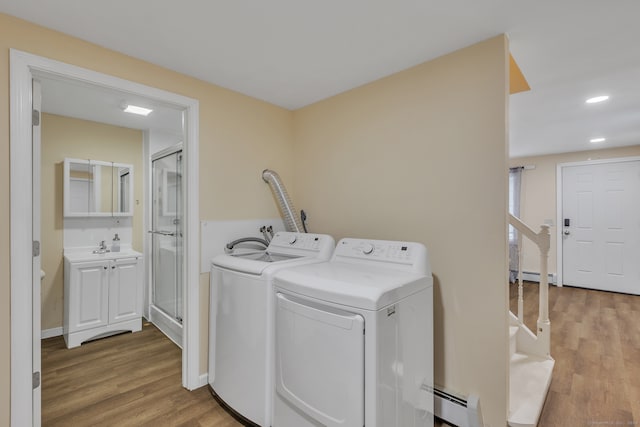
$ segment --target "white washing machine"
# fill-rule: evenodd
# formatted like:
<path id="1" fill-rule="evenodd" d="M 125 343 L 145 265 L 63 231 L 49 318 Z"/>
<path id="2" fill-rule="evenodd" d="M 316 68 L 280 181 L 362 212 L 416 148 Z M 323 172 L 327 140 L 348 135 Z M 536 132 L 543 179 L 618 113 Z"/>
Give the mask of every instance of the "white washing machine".
<path id="1" fill-rule="evenodd" d="M 280 270 L 274 277 L 275 305 L 275 359 L 273 427 L 404 427 L 433 427 L 433 283 L 426 248 L 418 243 L 349 239 L 343 239 L 338 243 L 330 261 Z"/>
<path id="2" fill-rule="evenodd" d="M 225 254 L 215 257 L 212 262 L 210 288 L 209 361 L 208 379 L 214 395 L 238 415 L 255 424 L 266 427 L 271 425 L 273 345 L 273 298 L 272 277 L 276 271 L 293 266 L 326 261 L 331 256 L 335 243 L 333 237 L 326 235 L 285 232 L 277 232 L 266 250 L 234 255 Z"/>

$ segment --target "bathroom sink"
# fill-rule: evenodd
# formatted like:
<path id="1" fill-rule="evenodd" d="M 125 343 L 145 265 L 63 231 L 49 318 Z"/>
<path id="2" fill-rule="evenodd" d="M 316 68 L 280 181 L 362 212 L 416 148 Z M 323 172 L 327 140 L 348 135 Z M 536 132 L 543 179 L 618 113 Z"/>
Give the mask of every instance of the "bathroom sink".
<path id="1" fill-rule="evenodd" d="M 119 252 L 104 251 L 98 250 L 92 250 L 92 248 L 75 248 L 71 249 L 65 249 L 64 256 L 71 262 L 75 262 L 99 260 L 104 260 L 120 258 L 135 257 L 142 256 L 142 253 L 130 249 L 126 249 Z"/>

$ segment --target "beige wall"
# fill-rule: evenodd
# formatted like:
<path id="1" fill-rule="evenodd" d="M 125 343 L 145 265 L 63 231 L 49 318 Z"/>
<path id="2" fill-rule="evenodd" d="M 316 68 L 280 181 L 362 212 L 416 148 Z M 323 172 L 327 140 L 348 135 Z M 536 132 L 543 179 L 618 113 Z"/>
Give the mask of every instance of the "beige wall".
<path id="1" fill-rule="evenodd" d="M 297 206 L 308 210 L 311 230 L 333 234 L 336 238 L 347 236 L 424 241 L 429 249 L 435 278 L 436 382 L 456 392 L 480 394 L 487 423 L 496 426 L 505 425 L 507 396 L 506 271 L 506 132 L 508 47 L 506 39 L 501 36 L 313 105 L 294 113 L 106 49 L 0 14 L 0 92 L 0 99 L 9 99 L 8 48 L 14 48 L 195 98 L 200 101 L 200 219 L 205 220 L 264 218 L 279 215 L 271 193 L 259 176 L 264 168 L 275 168 L 289 186 Z M 0 104 L 0 201 L 0 303 L 0 338 L 9 343 L 9 102 Z M 9 424 L 9 348 L 0 351 L 0 425 Z M 208 274 L 200 275 L 201 340 L 200 371 L 206 372 L 208 297 Z"/>
<path id="2" fill-rule="evenodd" d="M 515 158 L 509 160 L 510 167 L 529 165 L 536 167 L 533 169 L 523 170 L 521 188 L 521 211 L 520 218 L 537 232 L 545 220 L 552 219 L 555 225 L 557 221 L 556 216 L 557 207 L 556 198 L 557 191 L 556 174 L 557 165 L 562 163 L 635 156 L 640 156 L 640 145 L 628 147 L 596 150 L 531 157 Z M 523 271 L 539 272 L 539 253 L 535 245 L 525 239 L 523 247 Z M 557 227 L 550 227 L 551 243 L 548 268 L 550 273 L 557 273 Z"/>
<path id="3" fill-rule="evenodd" d="M 507 410 L 507 342 L 506 247 L 507 139 L 506 135 L 508 42 L 500 36 L 296 111 L 294 117 L 296 143 L 294 197 L 297 206 L 308 211 L 310 230 L 331 234 L 337 239 L 345 236 L 420 241 L 429 249 L 435 281 L 435 382 L 455 392 L 479 394 L 487 425 L 505 426 Z"/>
<path id="4" fill-rule="evenodd" d="M 143 139 L 142 131 L 130 129 L 50 114 L 43 114 L 41 124 L 41 213 L 42 269 L 47 273 L 42 282 L 42 330 L 61 327 L 63 322 L 63 244 L 64 240 L 63 213 L 63 162 L 65 157 L 107 161 L 134 164 L 134 200 L 140 200 L 140 204 L 133 204 L 133 248 L 142 251 Z M 104 192 L 110 200 L 111 190 Z"/>
<path id="5" fill-rule="evenodd" d="M 293 180 L 293 153 L 292 112 L 204 82 L 89 43 L 0 13 L 0 98 L 5 101 L 0 103 L 0 182 L 0 341 L 10 343 L 10 272 L 9 115 L 9 48 L 14 48 L 180 94 L 199 100 L 200 109 L 200 149 L 196 156 L 199 160 L 200 200 L 200 218 L 210 220 L 220 219 L 267 218 L 279 215 L 268 187 L 261 181 L 261 171 L 267 167 L 276 169 L 287 183 Z M 8 425 L 10 402 L 10 348 L 6 344 L 0 351 L 0 425 Z M 200 360 L 200 372 L 206 372 L 208 310 L 203 308 L 208 300 L 208 275 L 201 275 L 201 326 L 202 336 Z"/>

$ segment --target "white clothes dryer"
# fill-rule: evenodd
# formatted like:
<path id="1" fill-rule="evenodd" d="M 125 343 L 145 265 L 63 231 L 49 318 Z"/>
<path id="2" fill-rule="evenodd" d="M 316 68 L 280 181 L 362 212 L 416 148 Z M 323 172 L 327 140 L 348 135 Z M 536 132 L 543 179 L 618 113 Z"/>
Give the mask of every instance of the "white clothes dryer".
<path id="1" fill-rule="evenodd" d="M 433 282 L 426 249 L 421 243 L 352 239 L 342 239 L 338 243 L 330 261 L 280 270 L 274 277 L 275 305 L 275 359 L 273 427 L 433 427 Z"/>
<path id="2" fill-rule="evenodd" d="M 266 250 L 248 253 L 219 255 L 212 260 L 210 284 L 209 366 L 208 379 L 213 394 L 225 406 L 246 421 L 265 427 L 271 426 L 273 345 L 273 301 L 272 278 L 274 273 L 282 269 L 304 264 L 326 261 L 331 256 L 335 243 L 333 238 L 327 235 L 286 232 L 277 232 Z"/>

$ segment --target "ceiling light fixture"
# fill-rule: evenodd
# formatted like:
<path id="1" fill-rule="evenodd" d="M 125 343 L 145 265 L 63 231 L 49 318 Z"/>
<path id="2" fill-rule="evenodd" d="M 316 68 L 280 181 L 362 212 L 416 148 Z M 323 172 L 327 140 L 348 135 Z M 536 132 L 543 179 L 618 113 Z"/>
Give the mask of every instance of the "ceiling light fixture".
<path id="1" fill-rule="evenodd" d="M 589 104 L 597 103 L 605 101 L 609 99 L 609 96 L 607 95 L 601 95 L 603 96 L 598 96 L 587 99 L 585 102 Z"/>
<path id="2" fill-rule="evenodd" d="M 592 143 L 598 143 L 606 141 L 606 139 L 602 137 L 598 137 L 600 138 L 596 138 L 590 139 L 591 144 Z"/>
<path id="3" fill-rule="evenodd" d="M 126 105 L 124 109 L 124 112 L 141 115 L 146 116 L 150 114 L 153 110 L 151 109 L 141 107 L 133 105 Z"/>

